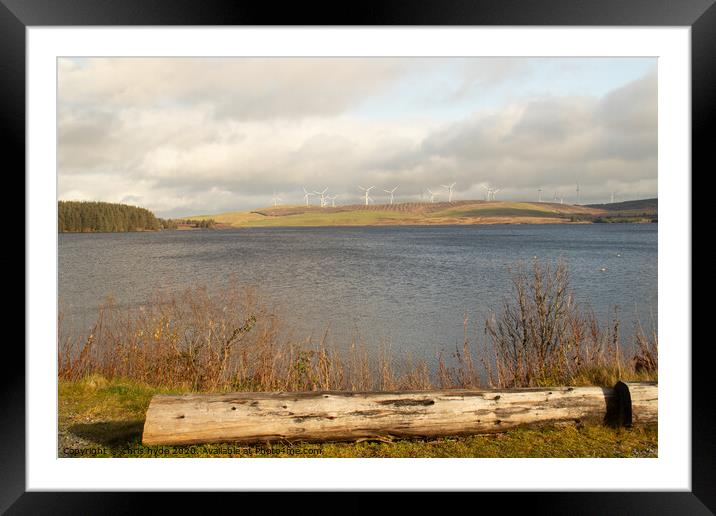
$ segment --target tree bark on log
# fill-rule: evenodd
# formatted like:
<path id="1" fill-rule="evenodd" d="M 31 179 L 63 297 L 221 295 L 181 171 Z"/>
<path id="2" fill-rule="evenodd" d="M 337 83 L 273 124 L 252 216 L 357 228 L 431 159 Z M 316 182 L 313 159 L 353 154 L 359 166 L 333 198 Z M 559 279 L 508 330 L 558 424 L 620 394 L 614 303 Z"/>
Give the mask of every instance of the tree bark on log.
<path id="1" fill-rule="evenodd" d="M 245 392 L 225 394 L 156 395 L 151 400 L 144 427 L 143 443 L 147 445 L 171 445 L 226 442 L 295 441 L 341 441 L 368 438 L 453 436 L 506 431 L 517 426 L 590 420 L 625 425 L 657 421 L 657 384 L 619 382 L 614 388 L 588 387 L 565 387 L 498 390 L 457 390 L 378 392 L 296 392 L 266 393 Z"/>

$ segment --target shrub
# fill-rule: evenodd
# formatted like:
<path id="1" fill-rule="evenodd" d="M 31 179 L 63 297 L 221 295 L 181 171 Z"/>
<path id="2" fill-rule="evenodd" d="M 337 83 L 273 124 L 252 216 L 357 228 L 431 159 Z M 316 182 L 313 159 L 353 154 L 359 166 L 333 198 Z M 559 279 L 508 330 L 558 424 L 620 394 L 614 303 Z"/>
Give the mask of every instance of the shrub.
<path id="1" fill-rule="evenodd" d="M 657 372 L 657 354 L 656 331 L 650 340 L 641 329 L 636 334 L 636 352 L 631 361 L 625 360 L 621 351 L 619 330 L 620 323 L 616 309 L 612 324 L 603 328 L 592 311 L 585 311 L 576 304 L 569 288 L 569 275 L 565 263 L 544 264 L 534 261 L 529 271 L 521 266 L 513 276 L 512 297 L 505 302 L 500 314 L 495 314 L 486 321 L 485 327 L 488 343 L 483 355 L 483 361 L 490 384 L 501 388 L 549 385 L 566 385 L 583 384 L 612 385 L 619 379 L 655 379 Z"/>

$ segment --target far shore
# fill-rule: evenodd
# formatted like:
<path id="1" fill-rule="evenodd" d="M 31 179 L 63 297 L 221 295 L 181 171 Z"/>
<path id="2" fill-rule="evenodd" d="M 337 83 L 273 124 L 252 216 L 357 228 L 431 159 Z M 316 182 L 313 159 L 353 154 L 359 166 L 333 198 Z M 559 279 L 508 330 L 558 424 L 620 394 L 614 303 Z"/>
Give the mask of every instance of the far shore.
<path id="1" fill-rule="evenodd" d="M 332 207 L 305 206 L 301 205 L 279 206 L 242 212 L 229 212 L 217 214 L 191 216 L 195 220 L 211 220 L 226 227 L 347 227 L 398 226 L 477 225 L 515 224 L 580 224 L 603 223 L 655 223 L 658 217 L 657 201 L 653 199 L 595 206 L 540 202 L 478 201 L 462 201 L 435 203 L 403 203 L 376 205 L 352 205 Z"/>
<path id="2" fill-rule="evenodd" d="M 366 223 L 344 224 L 288 224 L 284 225 L 276 224 L 247 224 L 235 225 L 224 223 L 216 225 L 210 228 L 188 227 L 181 227 L 170 229 L 147 230 L 143 229 L 134 230 L 128 232 L 141 232 L 150 233 L 172 231 L 202 231 L 259 228 L 265 227 L 276 228 L 301 228 L 324 227 L 347 228 L 395 226 L 408 227 L 453 226 L 486 225 L 587 225 L 604 223 L 609 224 L 625 223 L 632 224 L 644 224 L 657 223 L 656 220 L 643 219 L 637 220 L 598 222 L 587 220 L 580 220 L 572 221 L 568 219 L 561 219 L 545 217 L 493 217 L 487 218 L 452 219 L 441 220 L 421 221 L 402 220 L 404 221 L 389 220 Z M 117 233 L 105 231 L 63 231 L 59 233 L 82 234 L 94 234 Z"/>
<path id="3" fill-rule="evenodd" d="M 157 218 L 147 210 L 135 207 L 97 202 L 84 203 L 60 202 L 60 215 L 59 232 L 69 233 L 138 232 L 174 230 L 183 231 L 206 229 L 229 229 L 259 227 L 287 228 L 292 227 L 330 227 L 435 226 L 520 224 L 531 225 L 618 223 L 642 224 L 658 222 L 658 199 L 643 200 L 599 205 L 566 204 L 562 203 L 466 200 L 447 202 L 409 202 L 390 204 L 358 204 L 339 206 L 293 205 L 276 206 L 251 210 L 199 215 L 173 219 Z M 133 219 L 115 217 L 109 208 L 135 214 Z M 79 223 L 83 218 L 101 222 L 92 224 Z M 116 231 L 107 231 L 108 228 L 122 228 Z"/>

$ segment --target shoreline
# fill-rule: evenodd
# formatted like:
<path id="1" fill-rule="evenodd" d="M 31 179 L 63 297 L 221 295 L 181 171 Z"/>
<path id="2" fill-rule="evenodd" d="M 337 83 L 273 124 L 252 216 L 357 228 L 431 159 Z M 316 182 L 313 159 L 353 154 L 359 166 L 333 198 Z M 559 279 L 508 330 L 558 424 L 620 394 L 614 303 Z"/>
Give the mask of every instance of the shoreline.
<path id="1" fill-rule="evenodd" d="M 215 229 L 237 229 L 260 228 L 302 228 L 325 227 L 345 228 L 354 227 L 376 227 L 395 226 L 418 227 L 445 226 L 471 226 L 518 225 L 588 225 L 599 224 L 603 225 L 614 224 L 652 224 L 657 223 L 648 220 L 640 221 L 618 222 L 617 221 L 609 222 L 578 221 L 560 220 L 519 221 L 479 221 L 475 222 L 469 221 L 463 222 L 459 221 L 441 222 L 417 222 L 413 221 L 399 222 L 351 224 L 294 224 L 284 225 L 262 224 L 254 224 L 238 225 Z"/>
<path id="2" fill-rule="evenodd" d="M 218 231 L 240 229 L 265 229 L 316 228 L 351 228 L 384 227 L 390 226 L 411 227 L 456 226 L 478 226 L 517 225 L 526 226 L 533 225 L 537 226 L 544 225 L 611 225 L 615 224 L 634 225 L 658 224 L 658 221 L 645 220 L 641 221 L 610 221 L 606 222 L 584 221 L 556 220 L 544 218 L 547 220 L 529 221 L 503 221 L 499 220 L 479 221 L 421 222 L 410 221 L 400 222 L 386 222 L 354 224 L 290 224 L 286 225 L 260 224 L 231 225 L 227 224 L 211 228 L 185 228 L 150 230 L 122 231 L 58 231 L 58 234 L 105 234 L 128 233 L 156 233 L 177 231 L 182 232 L 199 230 L 204 231 Z"/>
<path id="3" fill-rule="evenodd" d="M 498 220 L 492 221 L 468 221 L 462 222 L 458 221 L 442 222 L 414 222 L 416 221 L 351 224 L 287 224 L 289 225 L 258 224 L 231 225 L 219 228 L 212 228 L 217 230 L 236 229 L 273 228 L 277 229 L 300 228 L 331 228 L 372 227 L 401 226 L 406 227 L 458 226 L 485 226 L 508 225 L 521 225 L 525 226 L 532 225 L 538 226 L 543 225 L 595 225 L 628 224 L 642 225 L 651 224 L 658 224 L 649 220 L 622 222 L 617 221 L 605 222 L 560 220 L 548 219 L 544 220 L 534 221 L 504 221 Z"/>
<path id="4" fill-rule="evenodd" d="M 527 226 L 532 225 L 536 226 L 545 225 L 611 225 L 615 224 L 632 225 L 639 225 L 658 224 L 658 221 L 647 220 L 635 221 L 608 221 L 604 222 L 559 220 L 546 218 L 538 220 L 505 221 L 501 220 L 419 222 L 413 221 L 365 223 L 357 224 L 289 224 L 285 225 L 271 224 L 252 224 L 236 225 L 224 224 L 211 228 L 185 228 L 150 230 L 122 231 L 58 231 L 58 234 L 104 234 L 127 233 L 155 233 L 179 231 L 218 231 L 240 229 L 270 228 L 275 229 L 306 228 L 351 228 L 384 227 L 390 226 L 411 227 L 456 226 L 479 226 L 516 225 Z"/>

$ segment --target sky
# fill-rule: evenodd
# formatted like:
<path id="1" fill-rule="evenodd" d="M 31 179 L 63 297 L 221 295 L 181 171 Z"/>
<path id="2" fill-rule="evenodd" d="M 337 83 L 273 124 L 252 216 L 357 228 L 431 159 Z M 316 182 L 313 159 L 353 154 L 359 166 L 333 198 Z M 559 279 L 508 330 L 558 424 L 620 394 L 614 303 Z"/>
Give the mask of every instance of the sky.
<path id="1" fill-rule="evenodd" d="M 415 202 L 426 198 L 427 188 L 439 193 L 435 200 L 448 200 L 442 184 L 455 183 L 453 200 L 484 199 L 488 188 L 499 189 L 496 200 L 537 201 L 539 189 L 543 200 L 577 202 L 577 184 L 581 203 L 594 203 L 657 196 L 657 64 L 655 58 L 63 58 L 58 60 L 58 194 L 60 200 L 95 200 L 144 206 L 164 218 L 256 209 L 271 205 L 275 193 L 284 205 L 304 203 L 303 187 L 310 191 L 327 189 L 339 205 L 361 202 L 360 186 L 376 186 L 370 196 L 379 204 L 387 201 L 385 190 L 396 188 L 395 202 Z"/>

